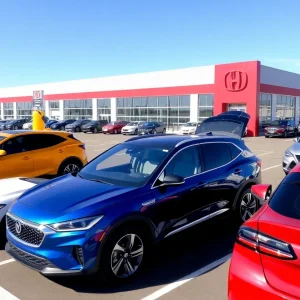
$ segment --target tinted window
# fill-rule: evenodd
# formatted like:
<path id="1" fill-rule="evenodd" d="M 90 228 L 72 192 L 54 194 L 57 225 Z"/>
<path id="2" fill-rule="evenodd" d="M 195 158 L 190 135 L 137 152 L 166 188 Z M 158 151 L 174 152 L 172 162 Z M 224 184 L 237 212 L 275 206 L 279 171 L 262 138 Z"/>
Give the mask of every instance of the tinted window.
<path id="1" fill-rule="evenodd" d="M 270 200 L 269 205 L 274 211 L 284 216 L 296 219 L 300 219 L 300 173 L 290 173 L 284 180 L 276 191 L 275 191 Z"/>
<path id="2" fill-rule="evenodd" d="M 34 134 L 26 136 L 28 143 L 28 147 L 31 151 L 33 150 L 42 149 L 54 146 L 65 141 L 65 139 L 59 136 L 54 135 L 50 134 L 45 135 L 39 134 Z"/>
<path id="3" fill-rule="evenodd" d="M 198 148 L 197 146 L 193 146 L 182 150 L 172 158 L 170 162 L 167 165 L 164 171 L 163 176 L 170 175 L 175 175 L 180 176 L 186 178 L 200 173 L 201 171 L 200 161 Z M 162 180 L 162 177 L 160 177 L 160 180 Z"/>
<path id="4" fill-rule="evenodd" d="M 29 151 L 29 147 L 28 146 L 29 144 L 26 136 L 19 136 L 9 140 L 2 145 L 2 150 L 6 151 L 6 154 L 9 155 L 15 154 L 23 152 Z"/>
<path id="5" fill-rule="evenodd" d="M 241 150 L 234 145 L 230 143 L 228 143 L 227 146 L 229 147 L 231 154 L 232 159 L 236 158 L 241 152 Z"/>
<path id="6" fill-rule="evenodd" d="M 282 120 L 276 120 L 272 122 L 269 124 L 272 126 L 286 126 L 288 121 Z"/>
<path id="7" fill-rule="evenodd" d="M 0 136 L 0 141 L 4 140 L 6 137 L 4 136 Z"/>
<path id="8" fill-rule="evenodd" d="M 229 148 L 226 143 L 206 143 L 208 144 L 203 144 L 201 145 L 202 149 L 202 153 L 204 161 L 204 166 L 206 171 L 209 170 L 217 168 L 226 164 L 231 161 L 231 153 Z"/>

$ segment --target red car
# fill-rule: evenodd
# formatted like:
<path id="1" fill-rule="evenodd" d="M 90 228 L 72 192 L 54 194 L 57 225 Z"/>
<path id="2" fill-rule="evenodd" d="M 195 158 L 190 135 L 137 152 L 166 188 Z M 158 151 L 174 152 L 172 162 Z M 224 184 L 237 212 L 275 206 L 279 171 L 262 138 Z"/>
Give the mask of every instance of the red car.
<path id="1" fill-rule="evenodd" d="M 233 253 L 229 272 L 228 285 L 228 300 L 248 300 L 261 299 L 265 300 L 282 299 L 286 299 L 291 300 L 300 299 L 300 165 L 296 165 L 292 170 L 283 180 L 272 195 L 272 185 L 265 185 L 261 184 L 252 186 L 252 196 L 257 200 L 265 200 L 266 202 L 256 214 L 242 225 L 239 230 Z"/>
<path id="2" fill-rule="evenodd" d="M 125 121 L 115 121 L 103 126 L 102 131 L 104 134 L 109 133 L 115 133 L 113 134 L 121 133 L 122 128 L 126 126 L 129 122 Z"/>

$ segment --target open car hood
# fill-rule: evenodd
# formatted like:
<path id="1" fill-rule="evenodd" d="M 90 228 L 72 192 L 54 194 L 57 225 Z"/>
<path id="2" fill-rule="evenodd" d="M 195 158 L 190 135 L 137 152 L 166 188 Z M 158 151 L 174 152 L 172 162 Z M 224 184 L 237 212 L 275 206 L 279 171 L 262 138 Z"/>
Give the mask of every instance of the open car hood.
<path id="1" fill-rule="evenodd" d="M 197 127 L 195 134 L 200 134 L 209 133 L 216 134 L 229 135 L 237 137 L 241 139 L 244 135 L 247 126 L 249 121 L 250 117 L 247 113 L 239 111 L 228 111 L 215 116 L 211 117 L 203 121 L 199 127 Z"/>

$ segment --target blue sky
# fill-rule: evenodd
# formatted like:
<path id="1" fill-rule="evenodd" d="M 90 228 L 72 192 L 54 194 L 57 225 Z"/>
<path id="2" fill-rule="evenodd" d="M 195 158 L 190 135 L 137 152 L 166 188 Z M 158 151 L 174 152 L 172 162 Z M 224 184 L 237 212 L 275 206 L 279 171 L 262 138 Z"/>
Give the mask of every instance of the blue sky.
<path id="1" fill-rule="evenodd" d="M 5 87 L 47 82 L 116 75 L 205 65 L 246 60 L 261 60 L 263 64 L 300 73 L 300 42 L 299 35 L 300 23 L 299 18 L 300 0 L 239 0 L 214 0 L 210 1 L 188 0 L 56 0 L 2 0 L 0 4 L 0 87 Z"/>

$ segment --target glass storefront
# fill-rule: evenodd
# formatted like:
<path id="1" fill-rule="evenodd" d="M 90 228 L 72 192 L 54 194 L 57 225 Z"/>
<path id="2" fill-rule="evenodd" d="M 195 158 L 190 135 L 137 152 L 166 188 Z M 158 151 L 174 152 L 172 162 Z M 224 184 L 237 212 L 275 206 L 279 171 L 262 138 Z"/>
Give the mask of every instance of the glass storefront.
<path id="1" fill-rule="evenodd" d="M 93 114 L 92 103 L 92 99 L 81 99 L 79 100 L 64 100 L 64 119 L 92 119 Z"/>
<path id="2" fill-rule="evenodd" d="M 110 98 L 108 99 L 97 99 L 97 115 L 99 120 L 106 120 L 109 122 L 111 122 L 111 100 Z"/>
<path id="3" fill-rule="evenodd" d="M 260 93 L 259 113 L 259 129 L 260 133 L 262 133 L 265 127 L 271 122 L 272 116 L 272 94 L 270 94 Z"/>
<path id="4" fill-rule="evenodd" d="M 165 123 L 169 129 L 179 125 L 190 121 L 190 95 L 183 95 L 181 96 L 171 96 L 149 97 L 123 98 L 117 98 L 117 120 L 136 121 L 160 121 Z"/>
<path id="5" fill-rule="evenodd" d="M 276 119 L 294 119 L 295 117 L 295 107 L 296 97 L 290 96 L 277 95 L 276 106 Z"/>
<path id="6" fill-rule="evenodd" d="M 4 119 L 14 119 L 14 111 L 13 102 L 9 102 L 11 103 L 4 103 L 3 105 L 4 115 Z"/>
<path id="7" fill-rule="evenodd" d="M 214 94 L 200 94 L 202 95 L 198 95 L 198 121 L 200 122 L 208 118 L 209 117 L 213 116 L 214 97 Z"/>
<path id="8" fill-rule="evenodd" d="M 60 119 L 60 112 L 59 105 L 59 101 L 49 101 L 49 116 L 47 116 L 51 119 Z"/>
<path id="9" fill-rule="evenodd" d="M 19 119 L 28 118 L 26 119 L 31 119 L 32 117 L 32 102 L 17 102 L 17 118 Z"/>

